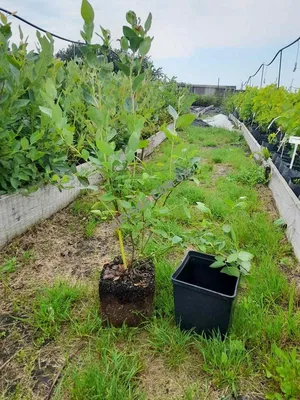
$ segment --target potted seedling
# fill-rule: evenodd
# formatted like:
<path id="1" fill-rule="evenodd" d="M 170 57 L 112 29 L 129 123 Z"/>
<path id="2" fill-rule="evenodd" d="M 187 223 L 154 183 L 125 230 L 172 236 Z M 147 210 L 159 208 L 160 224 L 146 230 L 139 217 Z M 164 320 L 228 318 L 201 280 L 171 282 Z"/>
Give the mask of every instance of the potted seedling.
<path id="1" fill-rule="evenodd" d="M 298 198 L 299 198 L 300 194 L 300 174 L 299 172 L 299 176 L 294 178 L 291 178 L 289 182 L 289 185 L 290 187 Z"/>
<path id="2" fill-rule="evenodd" d="M 227 332 L 230 325 L 232 306 L 237 294 L 238 287 L 241 275 L 248 275 L 251 267 L 251 262 L 253 255 L 237 248 L 237 242 L 235 232 L 226 224 L 223 229 L 225 233 L 230 234 L 235 244 L 235 249 L 226 254 L 223 251 L 224 242 L 216 241 L 220 255 L 215 256 L 195 251 L 188 251 L 180 265 L 172 276 L 172 280 L 174 293 L 175 315 L 176 320 L 182 329 L 187 330 L 194 329 L 197 333 L 209 336 L 214 332 L 219 332 L 223 337 Z M 205 212 L 202 202 L 201 209 Z"/>
<path id="3" fill-rule="evenodd" d="M 135 326 L 152 313 L 155 282 L 153 255 L 148 247 L 152 237 L 161 235 L 168 240 L 166 250 L 176 244 L 181 238 L 170 236 L 155 227 L 160 216 L 167 211 L 165 205 L 161 206 L 159 199 L 163 196 L 167 197 L 177 185 L 177 182 L 169 181 L 166 187 L 157 189 L 147 196 L 142 190 L 146 181 L 153 177 L 146 174 L 140 174 L 143 167 L 138 158 L 137 151 L 146 146 L 148 141 L 141 140 L 141 133 L 148 116 L 137 113 L 140 97 L 139 90 L 148 78 L 146 72 L 141 72 L 143 59 L 150 50 L 152 39 L 148 34 L 152 19 L 151 12 L 143 26 L 132 10 L 125 15 L 129 26 L 123 26 L 123 35 L 119 42 L 123 51 L 117 64 L 127 83 L 128 96 L 125 100 L 122 115 L 123 119 L 130 136 L 123 149 L 117 150 L 114 141 L 114 136 L 118 132 L 111 132 L 110 127 L 115 112 L 115 107 L 111 107 L 108 99 L 101 99 L 101 83 L 98 92 L 89 94 L 90 105 L 88 115 L 95 130 L 95 143 L 89 143 L 93 151 L 82 150 L 82 157 L 91 164 L 103 177 L 102 189 L 104 193 L 93 207 L 92 213 L 101 216 L 104 209 L 105 215 L 109 214 L 113 220 L 113 224 L 119 243 L 119 254 L 110 262 L 103 265 L 100 276 L 99 286 L 100 306 L 102 319 L 115 326 L 120 326 L 124 323 L 130 326 Z M 90 4 L 85 0 L 83 2 L 82 15 L 85 21 L 83 35 L 86 41 L 90 43 L 94 15 Z M 179 116 L 173 108 L 168 109 L 176 114 L 171 135 L 177 138 L 176 127 L 188 126 L 194 120 L 189 115 Z M 95 45 L 88 45 L 84 52 L 87 62 L 93 61 L 92 66 L 97 67 L 98 59 L 95 55 Z M 102 38 L 106 48 L 109 44 L 108 31 L 102 29 Z M 193 161 L 188 173 L 193 173 L 195 169 L 195 162 Z"/>

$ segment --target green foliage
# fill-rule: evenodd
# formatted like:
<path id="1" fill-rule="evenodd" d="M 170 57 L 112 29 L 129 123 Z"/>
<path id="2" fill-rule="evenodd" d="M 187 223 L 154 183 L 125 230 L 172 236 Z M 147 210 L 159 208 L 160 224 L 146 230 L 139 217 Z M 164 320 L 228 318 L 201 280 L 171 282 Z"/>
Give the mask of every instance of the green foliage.
<path id="1" fill-rule="evenodd" d="M 230 175 L 230 179 L 243 184 L 244 185 L 249 185 L 253 186 L 259 184 L 266 184 L 268 180 L 267 179 L 265 174 L 265 170 L 263 167 L 253 164 L 250 168 L 246 167 L 242 167 L 238 173 Z"/>
<path id="2" fill-rule="evenodd" d="M 272 394 L 268 394 L 266 398 L 272 400 L 297 400 L 300 396 L 300 360 L 298 356 L 295 348 L 289 352 L 290 351 L 284 351 L 274 344 L 272 346 L 272 350 L 271 355 L 266 368 L 266 376 L 270 379 L 277 383 L 280 391 Z"/>
<path id="3" fill-rule="evenodd" d="M 8 259 L 1 265 L 0 266 L 0 279 L 5 276 L 16 271 L 18 267 L 17 257 L 13 257 Z"/>
<path id="4" fill-rule="evenodd" d="M 256 87 L 247 87 L 245 91 L 234 94 L 230 100 L 230 104 L 228 106 L 228 111 L 233 112 L 235 108 L 238 110 L 240 118 L 246 122 L 256 122 L 265 132 L 273 119 L 279 117 L 276 121 L 276 125 L 281 128 L 281 130 L 289 136 L 291 135 L 298 136 L 300 135 L 300 121 L 299 117 L 300 103 L 300 91 L 293 93 L 289 92 L 283 87 L 277 88 L 277 85 L 270 85 L 260 89 Z"/>
<path id="5" fill-rule="evenodd" d="M 198 95 L 194 102 L 193 103 L 194 106 L 201 106 L 206 107 L 212 105 L 213 105 L 216 107 L 222 106 L 224 98 L 223 97 L 216 94 L 217 95 Z"/>
<path id="6" fill-rule="evenodd" d="M 186 89 L 179 88 L 174 80 L 169 81 L 156 70 L 147 55 L 153 39 L 147 33 L 151 26 L 152 17 L 150 13 L 143 29 L 141 25 L 123 28 L 128 34 L 133 36 L 128 39 L 125 34 L 121 40 L 121 45 L 126 41 L 129 49 L 112 51 L 110 31 L 100 26 L 102 44 L 91 44 L 94 30 L 94 13 L 89 1 L 83 0 L 81 9 L 84 25 L 81 33 L 86 43 L 76 50 L 81 52 L 81 57 L 66 64 L 53 56 L 54 43 L 51 36 L 37 33 L 39 48 L 37 52 L 28 51 L 28 44 L 22 37 L 19 46 L 11 42 L 11 27 L 4 16 L 1 21 L 0 42 L 0 62 L 2 67 L 0 73 L 1 90 L 0 127 L 1 142 L 0 151 L 0 194 L 23 190 L 30 191 L 36 189 L 38 185 L 49 182 L 61 188 L 69 185 L 69 177 L 76 172 L 76 165 L 88 160 L 90 155 L 96 157 L 99 149 L 94 143 L 106 140 L 117 149 L 125 148 L 130 136 L 136 128 L 132 126 L 132 118 L 128 115 L 128 111 L 134 111 L 142 125 L 138 129 L 138 134 L 144 139 L 156 133 L 161 125 L 170 121 L 166 109 L 168 105 L 178 106 L 178 96 L 182 101 L 181 114 L 188 106 L 185 100 L 191 97 Z M 82 177 L 81 182 L 88 184 L 87 177 Z M 160 79 L 152 79 L 155 75 Z"/>

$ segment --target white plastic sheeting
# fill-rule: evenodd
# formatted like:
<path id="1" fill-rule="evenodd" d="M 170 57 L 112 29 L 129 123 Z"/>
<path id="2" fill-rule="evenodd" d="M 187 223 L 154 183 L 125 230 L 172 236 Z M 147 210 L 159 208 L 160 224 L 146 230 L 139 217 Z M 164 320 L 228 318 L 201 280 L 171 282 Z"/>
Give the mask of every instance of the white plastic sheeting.
<path id="1" fill-rule="evenodd" d="M 231 130 L 235 127 L 225 114 L 217 114 L 217 115 L 203 119 L 205 122 L 214 127 L 224 128 L 230 130 Z"/>

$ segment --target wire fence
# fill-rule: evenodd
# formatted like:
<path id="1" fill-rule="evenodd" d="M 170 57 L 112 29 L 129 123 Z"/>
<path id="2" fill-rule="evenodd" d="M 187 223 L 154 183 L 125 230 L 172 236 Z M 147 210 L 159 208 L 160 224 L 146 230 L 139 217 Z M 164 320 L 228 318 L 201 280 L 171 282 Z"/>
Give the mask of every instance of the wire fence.
<path id="1" fill-rule="evenodd" d="M 283 51 L 296 44 L 297 42 L 297 52 L 296 59 L 293 71 L 294 72 L 296 71 L 297 67 L 299 52 L 299 45 L 300 37 L 299 37 L 292 42 L 278 50 L 277 52 L 269 63 L 262 63 L 255 73 L 252 75 L 250 75 L 248 79 L 243 83 L 242 84 L 242 89 L 246 86 L 250 84 L 251 84 L 252 77 L 253 78 L 261 71 L 260 87 L 262 87 L 264 82 L 265 73 L 265 69 L 275 62 L 275 61 L 279 55 L 279 61 L 277 79 L 277 85 L 278 89 L 280 87 L 281 79 L 282 65 Z M 290 88 L 293 88 L 292 84 L 291 84 Z"/>

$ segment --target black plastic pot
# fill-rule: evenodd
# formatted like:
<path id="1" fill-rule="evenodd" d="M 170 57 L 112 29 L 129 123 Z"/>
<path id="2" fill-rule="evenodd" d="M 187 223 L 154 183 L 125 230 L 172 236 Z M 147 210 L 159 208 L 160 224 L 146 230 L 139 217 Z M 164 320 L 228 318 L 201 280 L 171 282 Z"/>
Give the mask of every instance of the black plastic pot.
<path id="1" fill-rule="evenodd" d="M 227 332 L 229 328 L 232 306 L 236 296 L 239 282 L 238 278 L 221 273 L 219 268 L 210 268 L 210 266 L 215 260 L 214 256 L 204 254 L 194 251 L 189 251 L 179 267 L 172 276 L 173 289 L 174 293 L 175 314 L 176 322 L 180 325 L 181 329 L 186 330 L 194 329 L 199 334 L 203 333 L 209 336 L 214 331 L 219 331 L 223 337 Z"/>
<path id="2" fill-rule="evenodd" d="M 300 184 L 297 184 L 293 182 L 296 179 L 294 178 L 293 180 L 293 178 L 289 181 L 289 185 L 290 187 L 298 198 L 300 195 Z M 299 179 L 298 177 L 297 179 Z"/>
<path id="3" fill-rule="evenodd" d="M 288 183 L 293 178 L 300 178 L 300 172 L 299 170 L 295 168 L 291 169 L 289 168 L 289 164 L 284 166 L 281 172 L 282 176 L 286 181 Z"/>
<path id="4" fill-rule="evenodd" d="M 262 146 L 266 148 L 271 152 L 274 153 L 272 152 L 276 152 L 278 148 L 277 144 L 273 144 L 265 141 L 262 141 Z"/>

